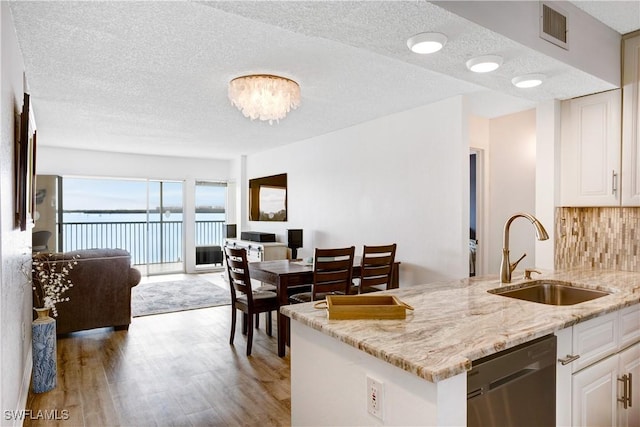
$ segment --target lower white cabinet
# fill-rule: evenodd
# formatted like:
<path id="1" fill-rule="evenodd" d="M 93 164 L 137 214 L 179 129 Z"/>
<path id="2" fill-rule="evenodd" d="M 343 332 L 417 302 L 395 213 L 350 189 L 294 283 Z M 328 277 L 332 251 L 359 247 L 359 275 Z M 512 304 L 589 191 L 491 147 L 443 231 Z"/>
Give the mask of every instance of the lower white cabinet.
<path id="1" fill-rule="evenodd" d="M 576 426 L 616 426 L 616 409 L 617 383 L 616 379 L 618 368 L 618 356 L 612 356 L 573 375 L 572 382 L 572 424 Z"/>
<path id="2" fill-rule="evenodd" d="M 619 415 L 619 426 L 640 426 L 640 344 L 637 344 L 620 353 L 619 360 L 619 374 L 627 375 L 626 393 L 623 393 L 628 401 L 626 409 L 618 411 Z M 626 406 L 618 401 L 618 406 Z M 623 386 L 619 381 L 618 387 Z"/>
<path id="3" fill-rule="evenodd" d="M 623 427 L 640 426 L 640 339 L 637 334 L 640 329 L 640 305 L 635 305 L 612 313 L 580 323 L 557 333 L 558 341 L 558 357 L 556 385 L 557 426 L 614 426 Z"/>
<path id="4" fill-rule="evenodd" d="M 586 368 L 574 374 L 572 378 L 572 426 L 640 426 L 640 405 L 637 397 L 631 392 L 635 386 L 637 392 L 638 375 L 640 368 L 640 344 L 636 344 L 622 352 L 609 357 Z M 634 402 L 628 402 L 630 391 Z M 629 385 L 629 377 L 635 384 Z"/>
<path id="5" fill-rule="evenodd" d="M 573 354 L 581 356 L 571 364 L 572 372 L 576 372 L 610 355 L 615 354 L 618 350 L 618 341 L 617 332 L 619 328 L 619 312 L 614 312 L 573 326 Z"/>

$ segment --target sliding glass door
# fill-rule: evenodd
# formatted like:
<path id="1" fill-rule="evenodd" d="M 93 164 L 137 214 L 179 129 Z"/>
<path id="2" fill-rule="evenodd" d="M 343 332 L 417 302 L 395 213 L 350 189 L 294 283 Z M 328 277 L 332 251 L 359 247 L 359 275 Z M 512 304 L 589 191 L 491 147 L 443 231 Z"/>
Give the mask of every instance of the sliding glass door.
<path id="1" fill-rule="evenodd" d="M 148 245 L 147 258 L 147 271 L 148 275 L 180 272 L 184 272 L 184 235 L 183 182 L 157 181 L 148 181 L 147 226 Z"/>
<path id="2" fill-rule="evenodd" d="M 133 264 L 149 275 L 184 271 L 183 183 L 171 181 L 75 178 L 64 177 L 62 187 L 62 247 L 64 251 L 95 248 L 122 248 L 130 252 Z"/>

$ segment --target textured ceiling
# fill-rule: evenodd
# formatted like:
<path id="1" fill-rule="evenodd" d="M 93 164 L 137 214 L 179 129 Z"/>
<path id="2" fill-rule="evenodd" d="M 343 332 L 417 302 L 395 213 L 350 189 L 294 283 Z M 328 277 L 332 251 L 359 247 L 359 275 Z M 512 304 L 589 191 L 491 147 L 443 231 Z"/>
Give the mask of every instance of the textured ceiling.
<path id="1" fill-rule="evenodd" d="M 571 1 L 571 3 L 594 17 L 616 31 L 621 34 L 626 34 L 640 29 L 640 1 L 636 0 L 617 0 L 599 1 L 589 0 L 587 1 Z"/>
<path id="2" fill-rule="evenodd" d="M 539 101 L 568 98 L 611 88 L 609 84 L 530 49 L 424 1 L 295 2 L 283 1 L 174 2 L 156 1 L 130 2 L 48 2 L 14 1 L 10 5 L 23 55 L 41 145 L 173 156 L 230 158 L 313 137 L 459 94 L 468 94 L 475 114 L 492 117 L 532 107 Z M 302 106 L 277 125 L 247 119 L 231 105 L 226 96 L 228 81 L 237 76 L 254 73 L 279 74 L 296 80 L 302 88 Z M 424 57 L 412 53 L 406 48 L 406 38 L 424 30 L 446 32 L 449 38 L 447 53 Z M 469 57 L 489 51 L 500 52 L 509 59 L 498 71 L 489 75 L 470 74 L 463 65 Z M 534 91 L 519 91 L 511 85 L 509 77 L 539 70 L 549 70 L 555 77 Z M 620 32 L 635 24 L 623 14 L 606 23 Z"/>

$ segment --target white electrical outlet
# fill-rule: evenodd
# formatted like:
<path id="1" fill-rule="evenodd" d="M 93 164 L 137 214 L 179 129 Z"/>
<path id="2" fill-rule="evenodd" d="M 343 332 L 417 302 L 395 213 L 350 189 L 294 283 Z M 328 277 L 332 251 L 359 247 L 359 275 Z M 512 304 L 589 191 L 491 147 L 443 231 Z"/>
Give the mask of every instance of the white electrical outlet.
<path id="1" fill-rule="evenodd" d="M 383 387 L 383 383 L 376 380 L 368 376 L 367 377 L 367 408 L 369 413 L 373 415 L 382 420 L 383 418 L 383 396 L 384 392 Z"/>

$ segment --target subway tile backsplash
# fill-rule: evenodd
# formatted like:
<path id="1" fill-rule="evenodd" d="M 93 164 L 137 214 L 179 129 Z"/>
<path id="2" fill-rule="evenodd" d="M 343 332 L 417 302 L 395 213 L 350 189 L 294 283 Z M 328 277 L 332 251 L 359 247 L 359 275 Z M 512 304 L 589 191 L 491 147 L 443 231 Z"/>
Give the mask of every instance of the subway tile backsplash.
<path id="1" fill-rule="evenodd" d="M 560 269 L 574 267 L 588 267 L 640 272 L 640 208 L 632 207 L 617 208 L 613 207 L 588 207 L 572 208 L 562 207 L 556 209 L 555 269 Z"/>

